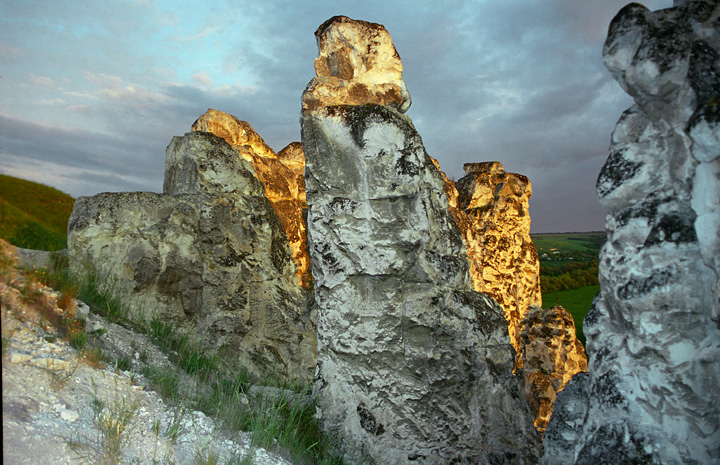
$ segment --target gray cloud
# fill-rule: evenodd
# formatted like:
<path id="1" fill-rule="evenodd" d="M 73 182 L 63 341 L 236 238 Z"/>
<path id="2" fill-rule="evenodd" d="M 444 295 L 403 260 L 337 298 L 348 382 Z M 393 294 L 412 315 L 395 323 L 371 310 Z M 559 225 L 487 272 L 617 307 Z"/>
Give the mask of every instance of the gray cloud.
<path id="1" fill-rule="evenodd" d="M 507 170 L 528 175 L 533 183 L 531 210 L 534 232 L 602 229 L 604 215 L 593 192 L 596 176 L 606 157 L 612 127 L 630 102 L 602 66 L 601 47 L 610 20 L 625 1 L 479 1 L 417 2 L 411 5 L 402 1 L 301 2 L 278 0 L 263 2 L 213 2 L 201 11 L 180 3 L 161 8 L 147 2 L 123 2 L 122 7 L 104 2 L 9 2 L 0 21 L 7 40 L 0 46 L 6 65 L 0 85 L 0 171 L 31 176 L 77 196 L 108 190 L 159 190 L 162 185 L 165 148 L 174 135 L 182 135 L 208 107 L 225 111 L 245 120 L 276 150 L 299 138 L 300 94 L 312 76 L 316 47 L 313 32 L 326 19 L 337 13 L 386 25 L 404 62 L 406 82 L 414 101 L 409 113 L 429 150 L 449 175 L 459 180 L 465 161 L 500 160 Z M 671 6 L 670 0 L 654 0 L 645 4 L 652 9 Z"/>

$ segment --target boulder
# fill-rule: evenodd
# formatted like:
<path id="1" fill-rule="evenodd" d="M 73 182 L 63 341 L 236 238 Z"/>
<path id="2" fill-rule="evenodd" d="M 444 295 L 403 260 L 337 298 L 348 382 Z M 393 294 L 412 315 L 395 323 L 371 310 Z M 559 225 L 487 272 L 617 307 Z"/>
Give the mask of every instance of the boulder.
<path id="1" fill-rule="evenodd" d="M 428 156 L 410 119 L 399 112 L 396 104 L 380 105 L 376 103 L 337 105 L 335 99 L 320 107 L 314 94 L 314 79 L 305 91 L 301 118 L 308 205 L 308 231 L 318 317 L 318 364 L 314 389 L 321 426 L 348 463 L 535 463 L 538 458 L 538 437 L 518 379 L 512 374 L 515 358 L 501 308 L 493 299 L 472 289 L 465 246 L 448 208 L 442 175 Z M 331 29 L 387 33 L 379 26 L 333 19 L 318 30 L 323 37 L 342 37 Z M 342 52 L 363 62 L 379 55 L 370 39 L 354 36 L 354 43 L 363 47 Z M 385 54 L 395 67 L 396 54 Z M 389 38 L 378 46 L 390 50 Z"/>
<path id="2" fill-rule="evenodd" d="M 310 260 L 307 250 L 307 235 L 303 212 L 307 206 L 305 197 L 304 170 L 304 157 L 300 143 L 294 143 L 282 150 L 283 157 L 278 157 L 249 124 L 229 114 L 209 108 L 192 126 L 192 130 L 209 132 L 221 137 L 229 144 L 237 149 L 244 159 L 252 163 L 255 175 L 264 187 L 265 194 L 280 220 L 292 250 L 293 259 L 297 268 L 296 272 L 298 283 L 301 287 L 308 288 L 312 281 L 310 270 Z"/>
<path id="3" fill-rule="evenodd" d="M 410 106 L 412 101 L 403 80 L 401 59 L 392 42 L 390 35 L 382 25 L 362 21 L 358 21 L 342 16 L 334 16 L 321 25 L 315 33 L 319 51 L 319 55 L 314 64 L 316 75 L 303 92 L 302 107 L 304 111 L 334 105 L 361 105 L 369 103 L 391 106 L 404 114 Z"/>
<path id="4" fill-rule="evenodd" d="M 224 360 L 245 368 L 258 377 L 271 370 L 290 378 L 310 379 L 315 363 L 315 327 L 307 308 L 304 294 L 294 281 L 295 270 L 286 236 L 277 215 L 265 196 L 263 185 L 255 178 L 253 166 L 221 138 L 206 132 L 194 132 L 173 139 L 167 150 L 164 194 L 142 192 L 101 194 L 77 199 L 67 229 L 72 266 L 78 269 L 93 268 L 129 306 L 136 317 L 150 320 L 155 317 L 178 325 L 219 353 Z"/>
<path id="5" fill-rule="evenodd" d="M 607 211 L 607 241 L 601 250 L 599 276 L 601 290 L 583 324 L 588 341 L 589 374 L 574 379 L 560 395 L 545 435 L 545 464 L 636 463 L 671 464 L 720 462 L 720 358 L 718 243 L 720 236 L 720 153 L 718 119 L 720 56 L 719 4 L 713 1 L 676 1 L 674 7 L 653 12 L 638 4 L 628 5 L 613 19 L 603 51 L 606 65 L 619 84 L 634 98 L 635 104 L 622 115 L 612 135 L 609 157 L 598 178 L 597 189 L 600 200 Z"/>
<path id="6" fill-rule="evenodd" d="M 584 347 L 576 336 L 575 324 L 571 314 L 560 305 L 547 309 L 534 306 L 526 312 L 519 325 L 520 329 L 518 334 L 524 365 L 520 372 L 523 376 L 525 397 L 533 413 L 535 426 L 540 432 L 544 432 L 553 410 L 553 405 L 557 395 L 577 373 L 587 371 L 587 358 Z"/>

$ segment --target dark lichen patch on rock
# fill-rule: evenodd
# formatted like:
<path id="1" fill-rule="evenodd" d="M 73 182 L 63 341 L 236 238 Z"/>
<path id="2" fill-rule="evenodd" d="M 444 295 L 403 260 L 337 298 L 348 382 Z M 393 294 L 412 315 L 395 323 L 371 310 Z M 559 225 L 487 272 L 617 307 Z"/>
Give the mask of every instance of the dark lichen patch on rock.
<path id="1" fill-rule="evenodd" d="M 373 435 L 378 436 L 383 434 L 385 430 L 384 426 L 378 422 L 373 414 L 365 407 L 361 405 L 358 405 L 356 410 L 358 415 L 361 426 L 364 430 Z"/>
<path id="2" fill-rule="evenodd" d="M 603 457 L 603 463 L 612 464 L 635 465 L 648 465 L 660 463 L 659 458 L 647 453 L 643 438 L 638 432 L 634 431 L 631 425 L 614 423 L 616 424 L 604 425 L 593 434 L 591 440 L 580 450 L 575 465 L 594 465 L 598 463 L 598 457 Z"/>
<path id="3" fill-rule="evenodd" d="M 666 243 L 672 243 L 679 244 L 684 243 L 697 242 L 697 234 L 695 230 L 694 224 L 696 217 L 695 213 L 691 210 L 671 213 L 662 216 L 655 222 L 644 244 L 645 247 Z"/>
<path id="4" fill-rule="evenodd" d="M 635 299 L 646 295 L 660 287 L 664 286 L 673 281 L 675 273 L 672 266 L 669 268 L 651 271 L 644 276 L 633 276 L 617 289 L 617 293 L 618 297 L 624 300 Z"/>
<path id="5" fill-rule="evenodd" d="M 601 198 L 606 196 L 635 176 L 645 163 L 628 160 L 624 156 L 624 150 L 619 150 L 611 153 L 600 172 L 596 184 L 598 194 Z"/>

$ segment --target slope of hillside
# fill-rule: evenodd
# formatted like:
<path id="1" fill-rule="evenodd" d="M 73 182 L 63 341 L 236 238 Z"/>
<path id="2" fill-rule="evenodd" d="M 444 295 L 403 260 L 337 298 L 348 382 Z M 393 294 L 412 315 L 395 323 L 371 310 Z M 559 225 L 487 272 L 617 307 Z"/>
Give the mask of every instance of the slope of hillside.
<path id="1" fill-rule="evenodd" d="M 0 237 L 19 247 L 51 251 L 66 248 L 67 223 L 75 200 L 70 196 L 54 188 L 41 184 L 5 175 L 0 175 Z"/>

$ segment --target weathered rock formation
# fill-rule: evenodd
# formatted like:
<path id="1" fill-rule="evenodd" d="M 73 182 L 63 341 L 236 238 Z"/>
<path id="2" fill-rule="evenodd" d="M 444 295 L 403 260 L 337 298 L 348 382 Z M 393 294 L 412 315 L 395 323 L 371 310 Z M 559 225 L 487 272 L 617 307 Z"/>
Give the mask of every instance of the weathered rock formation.
<path id="1" fill-rule="evenodd" d="M 471 273 L 475 290 L 491 295 L 503 308 L 511 340 L 518 354 L 518 367 L 522 368 L 522 349 L 520 341 L 521 320 L 531 306 L 541 306 L 542 302 L 539 277 L 540 267 L 538 255 L 530 236 L 529 198 L 532 192 L 531 185 L 527 177 L 519 174 L 507 173 L 499 162 L 466 163 L 463 168 L 467 174 L 456 183 L 458 192 L 457 207 L 462 217 L 459 221 L 467 247 Z"/>
<path id="2" fill-rule="evenodd" d="M 93 267 L 108 281 L 139 316 L 149 319 L 155 316 L 178 323 L 221 354 L 225 360 L 245 366 L 256 375 L 272 369 L 291 378 L 308 379 L 314 369 L 316 356 L 315 327 L 306 308 L 305 296 L 295 281 L 295 267 L 285 233 L 275 211 L 266 197 L 266 190 L 256 178 L 252 164 L 243 159 L 242 152 L 230 146 L 221 138 L 207 132 L 194 132 L 173 139 L 167 149 L 164 194 L 144 193 L 108 193 L 77 199 L 70 219 L 68 239 L 72 263 L 76 268 Z"/>
<path id="3" fill-rule="evenodd" d="M 361 21 L 357 21 L 341 16 L 336 16 L 323 23 L 315 33 L 319 51 L 319 55 L 314 64 L 316 75 L 306 88 L 302 97 L 303 112 L 331 105 L 361 105 L 369 103 L 390 106 L 405 114 L 412 101 L 403 80 L 401 60 L 392 42 L 387 39 L 389 35 L 382 25 Z"/>
<path id="4" fill-rule="evenodd" d="M 518 379 L 512 375 L 515 359 L 501 308 L 490 298 L 473 290 L 465 246 L 450 213 L 442 175 L 433 164 L 409 118 L 397 111 L 405 108 L 399 101 L 388 102 L 384 93 L 369 93 L 370 101 L 329 97 L 317 93 L 317 77 L 305 91 L 301 121 L 306 163 L 309 243 L 318 313 L 318 364 L 315 387 L 322 424 L 349 463 L 532 463 L 537 460 L 538 440 Z M 382 26 L 333 17 L 316 31 L 322 59 L 328 64 L 327 69 L 316 65 L 320 76 L 341 86 L 352 86 L 343 76 L 374 82 L 379 90 L 390 84 L 405 89 L 398 81 L 402 68 L 390 38 Z M 392 68 L 395 73 L 363 76 L 371 57 L 374 69 Z M 327 60 L 325 50 L 342 50 L 336 58 Z"/>
<path id="5" fill-rule="evenodd" d="M 299 286 L 308 287 L 312 279 L 309 268 L 310 260 L 307 251 L 307 235 L 303 213 L 306 206 L 304 177 L 304 157 L 300 143 L 294 143 L 283 149 L 278 156 L 254 130 L 249 124 L 221 111 L 210 109 L 192 125 L 192 130 L 210 132 L 224 139 L 239 151 L 243 158 L 253 164 L 255 175 L 261 182 L 265 189 L 265 194 L 276 212 L 289 241 L 296 266 Z"/>
<path id="6" fill-rule="evenodd" d="M 720 5 L 714 1 L 676 1 L 673 8 L 652 12 L 637 3 L 626 6 L 612 21 L 603 51 L 606 65 L 619 84 L 635 99 L 635 104 L 622 115 L 613 133 L 609 157 L 597 180 L 598 195 L 608 214 L 606 222 L 608 238 L 600 253 L 600 292 L 584 322 L 590 362 L 588 374 L 575 377 L 559 396 L 545 436 L 545 464 L 637 463 L 688 464 L 720 463 L 720 332 L 718 290 L 720 219 Z"/>
<path id="7" fill-rule="evenodd" d="M 560 308 L 541 310 L 540 267 L 538 255 L 530 236 L 529 199 L 532 193 L 530 181 L 523 175 L 505 172 L 499 161 L 464 164 L 467 175 L 454 184 L 443 175 L 450 210 L 466 244 L 472 282 L 476 291 L 489 294 L 502 306 L 511 341 L 516 351 L 516 373 L 523 378 L 525 398 L 532 409 L 536 428 L 542 433 L 550 417 L 555 396 L 576 373 L 587 370 L 587 358 L 582 344 L 577 340 L 572 316 Z M 534 308 L 534 315 L 525 321 L 526 314 Z M 532 362 L 526 364 L 526 353 L 531 354 Z M 433 160 L 435 166 L 439 168 L 437 161 Z"/>
<path id="8" fill-rule="evenodd" d="M 557 393 L 561 391 L 576 374 L 587 371 L 587 357 L 583 346 L 576 336 L 575 324 L 571 314 L 560 305 L 547 309 L 533 306 L 525 314 L 520 323 L 519 339 L 521 350 L 521 358 L 524 362 L 524 367 L 518 372 L 523 376 L 525 397 L 533 413 L 535 427 L 543 433 L 551 416 Z"/>

